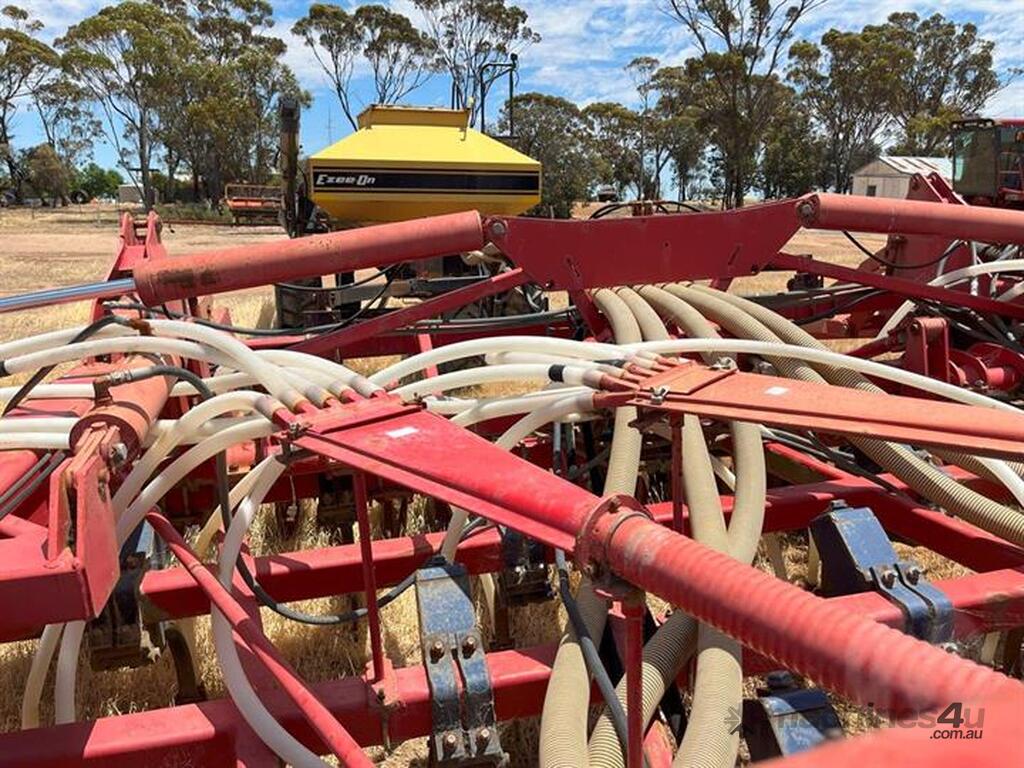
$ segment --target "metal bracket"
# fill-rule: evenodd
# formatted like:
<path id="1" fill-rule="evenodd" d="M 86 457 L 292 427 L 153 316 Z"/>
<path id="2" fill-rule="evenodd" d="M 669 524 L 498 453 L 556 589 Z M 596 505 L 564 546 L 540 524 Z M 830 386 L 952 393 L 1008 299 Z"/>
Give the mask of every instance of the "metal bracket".
<path id="1" fill-rule="evenodd" d="M 883 528 L 869 508 L 849 508 L 842 502 L 833 502 L 830 511 L 814 519 L 810 525 L 810 531 L 821 556 L 823 593 L 828 596 L 871 591 L 877 591 L 902 609 L 907 621 L 906 631 L 913 636 L 934 643 L 946 642 L 953 637 L 953 606 L 948 597 L 922 577 L 921 568 L 914 563 L 900 560 Z"/>
<path id="2" fill-rule="evenodd" d="M 86 624 L 91 667 L 96 670 L 135 668 L 151 664 L 157 660 L 166 644 L 163 625 L 159 622 L 151 623 L 144 622 L 140 608 L 139 587 L 143 576 L 158 556 L 157 545 L 153 530 L 147 522 L 138 526 L 122 547 L 120 555 L 120 575 L 111 595 L 101 613 Z"/>
<path id="3" fill-rule="evenodd" d="M 767 675 L 768 688 L 759 691 L 759 698 L 744 701 L 742 726 L 752 762 L 789 755 L 810 749 L 842 734 L 842 727 L 837 714 L 823 690 L 815 688 L 800 688 L 795 685 L 790 673 L 783 671 Z M 730 721 L 735 727 L 737 718 L 730 716 Z"/>
<path id="4" fill-rule="evenodd" d="M 544 545 L 510 528 L 505 528 L 502 532 L 503 553 L 505 568 L 499 573 L 499 577 L 504 596 L 508 604 L 518 606 L 547 601 L 553 596 Z"/>
<path id="5" fill-rule="evenodd" d="M 433 731 L 429 741 L 432 766 L 455 766 L 500 765 L 508 761 L 498 736 L 490 677 L 470 593 L 469 579 L 465 568 L 457 564 L 444 564 L 420 569 L 416 576 L 421 648 L 431 694 Z"/>

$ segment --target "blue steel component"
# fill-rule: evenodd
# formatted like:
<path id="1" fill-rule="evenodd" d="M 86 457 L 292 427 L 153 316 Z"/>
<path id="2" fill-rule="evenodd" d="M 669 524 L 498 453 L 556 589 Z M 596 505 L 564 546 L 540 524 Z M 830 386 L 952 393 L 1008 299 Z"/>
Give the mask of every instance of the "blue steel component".
<path id="1" fill-rule="evenodd" d="M 440 564 L 419 569 L 416 578 L 421 647 L 432 699 L 433 731 L 430 742 L 432 764 L 442 766 L 500 765 L 508 758 L 501 747 L 496 724 L 492 690 L 481 637 L 478 630 L 466 570 L 459 564 Z"/>
<path id="2" fill-rule="evenodd" d="M 933 643 L 946 642 L 952 638 L 953 624 L 953 607 L 947 596 L 923 578 L 919 567 L 914 563 L 900 560 L 883 528 L 869 508 L 849 508 L 842 502 L 834 502 L 829 511 L 810 522 L 810 530 L 820 555 L 822 593 L 828 596 L 874 591 L 879 592 L 902 609 L 907 621 L 906 631 L 916 637 Z"/>
<path id="3" fill-rule="evenodd" d="M 801 752 L 819 745 L 842 734 L 842 726 L 836 713 L 823 690 L 815 688 L 797 688 L 788 672 L 776 672 L 768 676 L 768 690 L 760 692 L 760 698 L 744 702 L 743 731 L 750 753 L 752 762 Z"/>

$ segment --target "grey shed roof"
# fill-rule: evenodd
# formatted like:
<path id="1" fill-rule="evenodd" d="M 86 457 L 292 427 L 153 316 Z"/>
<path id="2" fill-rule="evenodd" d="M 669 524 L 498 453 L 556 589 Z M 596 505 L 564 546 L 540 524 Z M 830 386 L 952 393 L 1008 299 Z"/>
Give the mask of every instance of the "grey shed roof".
<path id="1" fill-rule="evenodd" d="M 949 158 L 937 157 L 883 156 L 855 171 L 854 176 L 866 174 L 878 176 L 880 172 L 886 175 L 905 175 L 937 173 L 947 179 L 952 177 L 952 163 Z M 888 166 L 888 169 L 879 166 Z"/>

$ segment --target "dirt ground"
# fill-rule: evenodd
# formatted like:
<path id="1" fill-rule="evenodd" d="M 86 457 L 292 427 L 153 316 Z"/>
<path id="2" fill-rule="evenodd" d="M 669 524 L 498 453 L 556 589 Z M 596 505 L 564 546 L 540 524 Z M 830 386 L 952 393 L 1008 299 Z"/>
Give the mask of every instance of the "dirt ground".
<path id="1" fill-rule="evenodd" d="M 109 211 L 90 210 L 74 213 L 0 210 L 0 293 L 9 294 L 102 279 L 118 250 L 117 221 Z M 269 636 L 309 681 L 361 673 L 368 655 L 365 633 L 351 628 L 317 628 L 293 624 L 265 614 L 264 619 Z M 84 657 L 77 685 L 80 717 L 91 718 L 170 705 L 174 690 L 171 662 L 167 656 L 151 667 L 124 672 L 92 672 Z M 235 228 L 177 224 L 163 229 L 163 240 L 171 255 L 206 249 L 271 241 L 284 236 L 277 228 Z M 0 646 L 0 731 L 18 728 L 20 697 L 36 642 Z M 416 611 L 411 591 L 385 610 L 386 644 L 391 659 L 400 666 L 420 661 L 416 637 Z M 0 341 L 85 321 L 86 306 L 78 304 L 0 316 Z M 553 604 L 514 612 L 514 636 L 525 645 L 556 639 L 565 616 Z M 270 523 L 255 526 L 252 551 L 278 551 L 333 543 L 331 533 L 316 529 L 307 513 L 293 539 L 281 540 Z M 809 253 L 853 266 L 860 261 L 860 256 L 839 234 L 810 232 L 798 234 L 787 248 L 796 253 Z M 207 619 L 195 622 L 202 678 L 211 697 L 224 694 L 216 668 Z M 230 306 L 236 323 L 252 325 L 271 290 L 261 289 L 220 298 Z M 522 758 L 530 754 L 536 737 L 536 723 L 527 722 L 502 726 L 502 740 L 508 750 Z M 424 753 L 422 740 L 401 745 L 390 757 L 375 749 L 374 756 L 392 767 L 422 762 Z M 739 281 L 738 290 L 761 293 L 784 289 L 786 275 L 765 274 Z M 308 610 L 327 611 L 349 608 L 348 599 L 328 599 L 304 604 Z M 50 694 L 44 696 L 43 723 L 53 718 Z M 879 246 L 881 239 L 865 237 L 868 246 Z M 52 690 L 52 673 L 46 691 Z"/>

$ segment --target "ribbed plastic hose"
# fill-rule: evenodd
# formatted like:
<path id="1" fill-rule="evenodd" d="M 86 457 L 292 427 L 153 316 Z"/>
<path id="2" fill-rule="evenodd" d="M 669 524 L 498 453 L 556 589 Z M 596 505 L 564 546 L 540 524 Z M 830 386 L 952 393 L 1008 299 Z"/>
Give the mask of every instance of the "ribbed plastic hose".
<path id="1" fill-rule="evenodd" d="M 627 306 L 634 317 L 645 341 L 664 340 L 670 338 L 663 321 L 649 303 L 645 300 L 632 288 L 620 287 L 615 292 L 618 296 Z"/>
<path id="2" fill-rule="evenodd" d="M 703 623 L 698 630 L 697 657 L 692 706 L 685 734 L 674 760 L 674 766 L 728 767 L 735 764 L 739 746 L 739 734 L 717 727 L 732 711 L 737 711 L 743 702 L 741 644 Z M 744 422 L 731 422 L 736 478 L 734 513 L 729 528 L 724 550 L 741 562 L 750 563 L 756 553 L 763 525 L 766 489 L 766 472 L 759 426 Z M 645 286 L 639 293 L 690 336 L 716 338 L 719 334 L 700 312 L 680 298 L 654 286 Z M 722 548 L 699 535 L 694 528 L 694 538 L 718 549 Z M 688 458 L 694 456 L 695 446 L 689 446 L 683 455 Z M 713 494 L 718 504 L 717 488 L 713 485 L 704 492 Z M 690 498 L 690 481 L 687 480 L 687 498 Z M 710 363 L 715 356 L 708 354 L 704 357 Z"/>
<path id="3" fill-rule="evenodd" d="M 574 630 L 568 625 L 562 636 L 549 681 L 542 712 L 539 748 L 539 765 L 543 768 L 584 768 L 588 767 L 587 738 L 590 679 Z M 631 407 L 616 409 L 604 494 L 622 493 L 634 495 L 642 445 L 642 435 L 629 424 L 636 419 L 636 409 Z M 594 292 L 593 301 L 608 320 L 616 343 L 633 343 L 643 340 L 639 324 L 626 303 L 614 291 L 602 289 Z M 603 633 L 607 614 L 607 601 L 595 594 L 589 579 L 583 578 L 575 596 L 590 637 L 600 638 Z M 615 745 L 621 758 L 621 749 L 616 738 Z"/>
<path id="4" fill-rule="evenodd" d="M 735 766 L 740 737 L 732 729 L 717 727 L 726 720 L 731 707 L 740 707 L 742 700 L 742 675 L 741 650 L 737 642 L 702 623 L 697 632 L 697 660 L 691 709 L 684 735 L 673 762 L 673 766 Z M 717 551 L 728 552 L 729 543 L 716 482 L 699 417 L 689 414 L 683 417 L 683 475 L 693 537 Z"/>
<path id="5" fill-rule="evenodd" d="M 976 526 L 1018 545 L 1024 545 L 1024 516 L 1018 511 L 990 499 L 957 482 L 918 457 L 904 446 L 882 441 L 850 437 L 851 442 L 877 463 L 898 477 L 923 497 Z M 695 285 L 690 291 L 721 300 L 747 316 L 755 324 L 785 342 L 811 348 L 826 349 L 824 345 L 798 326 L 771 310 L 743 298 Z M 874 392 L 883 391 L 857 372 L 830 366 L 814 366 L 815 378 L 806 380 L 824 380 L 834 385 Z"/>
<path id="6" fill-rule="evenodd" d="M 764 515 L 766 479 L 763 450 L 758 426 L 739 422 L 731 424 L 737 480 L 732 521 L 725 541 L 718 539 L 717 546 L 726 547 L 737 558 L 749 564 L 756 552 Z M 694 652 L 697 641 L 697 623 L 683 611 L 677 611 L 670 616 L 645 645 L 641 670 L 643 689 L 643 722 L 648 722 L 663 696 Z M 742 676 L 737 687 L 735 676 L 739 656 L 730 653 L 728 637 L 707 635 L 703 663 L 695 680 L 701 691 L 694 694 L 694 705 L 701 721 L 722 719 L 735 699 L 742 696 Z M 712 509 L 722 521 L 719 498 L 707 458 L 706 444 L 700 436 L 683 454 L 692 458 L 683 467 L 693 469 L 694 456 L 705 459 L 701 473 L 684 478 L 687 502 L 691 510 L 695 538 L 714 537 L 725 525 L 704 525 L 701 510 Z M 693 338 L 718 338 L 718 333 L 702 314 L 681 299 L 653 286 L 638 288 L 639 294 L 663 316 Z M 734 762 L 738 741 L 723 729 L 721 738 L 708 738 L 720 732 L 715 726 L 705 731 L 694 725 L 686 731 L 694 736 L 703 735 L 696 746 L 689 744 L 677 753 L 677 760 L 695 759 L 704 764 L 727 764 L 730 759 Z M 608 714 L 604 712 L 595 726 L 589 745 L 591 761 L 594 766 L 624 766 L 617 737 Z M 622 680 L 616 690 L 625 707 L 626 685 Z M 710 364 L 726 356 L 710 353 L 703 355 Z M 726 648 L 725 655 L 710 652 L 711 647 Z M 692 431 L 687 434 L 684 421 L 684 437 L 695 438 Z"/>

